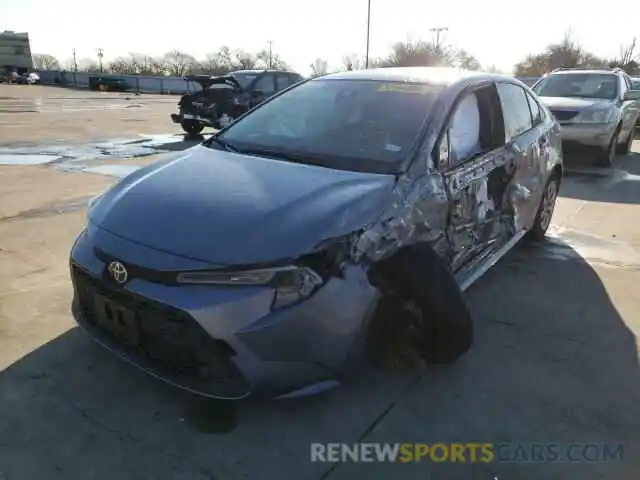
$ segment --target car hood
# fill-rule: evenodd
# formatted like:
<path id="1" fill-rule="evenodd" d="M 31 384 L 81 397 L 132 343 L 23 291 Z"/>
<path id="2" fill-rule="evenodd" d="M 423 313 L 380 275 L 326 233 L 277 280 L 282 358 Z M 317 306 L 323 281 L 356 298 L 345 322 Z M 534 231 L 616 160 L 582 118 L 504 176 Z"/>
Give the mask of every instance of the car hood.
<path id="1" fill-rule="evenodd" d="M 550 108 L 564 108 L 574 110 L 579 110 L 592 107 L 604 107 L 613 105 L 613 101 L 609 100 L 598 99 L 579 97 L 539 97 L 544 104 Z"/>
<path id="2" fill-rule="evenodd" d="M 375 220 L 390 200 L 395 182 L 395 176 L 343 171 L 216 150 L 199 145 L 173 157 L 142 168 L 122 180 L 105 193 L 91 208 L 89 218 L 93 224 L 115 235 L 155 249 L 217 265 L 239 265 L 293 258 L 312 251 L 320 242 L 348 234 Z"/>

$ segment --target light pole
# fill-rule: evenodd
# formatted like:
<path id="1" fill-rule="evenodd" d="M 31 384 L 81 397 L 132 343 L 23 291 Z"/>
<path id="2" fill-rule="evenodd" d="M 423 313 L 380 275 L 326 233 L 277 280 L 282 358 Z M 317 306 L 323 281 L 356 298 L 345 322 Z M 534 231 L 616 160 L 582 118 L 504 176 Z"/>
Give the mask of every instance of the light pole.
<path id="1" fill-rule="evenodd" d="M 266 43 L 268 43 L 268 67 L 266 68 L 271 69 L 272 67 L 272 41 L 270 40 Z"/>
<path id="2" fill-rule="evenodd" d="M 97 50 L 97 54 L 99 61 L 99 65 L 100 71 L 102 74 L 103 70 L 103 50 L 102 48 L 98 48 Z"/>
<path id="3" fill-rule="evenodd" d="M 436 37 L 435 40 L 435 47 L 436 51 L 439 51 L 440 47 L 440 36 L 441 32 L 445 32 L 448 31 L 448 27 L 438 27 L 436 28 L 432 28 L 431 27 L 430 32 L 434 32 Z"/>
<path id="4" fill-rule="evenodd" d="M 367 0 L 367 13 L 366 44 L 365 67 L 365 69 L 368 69 L 369 61 L 370 38 L 370 27 L 371 5 L 371 0 Z"/>

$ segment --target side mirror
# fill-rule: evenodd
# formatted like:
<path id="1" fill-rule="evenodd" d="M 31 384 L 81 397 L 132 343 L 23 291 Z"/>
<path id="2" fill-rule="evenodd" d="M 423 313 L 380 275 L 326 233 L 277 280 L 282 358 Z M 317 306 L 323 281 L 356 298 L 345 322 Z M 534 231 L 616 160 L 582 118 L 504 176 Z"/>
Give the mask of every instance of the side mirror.
<path id="1" fill-rule="evenodd" d="M 627 101 L 640 100 L 640 90 L 630 90 L 625 93 L 625 94 L 623 98 L 624 101 Z"/>

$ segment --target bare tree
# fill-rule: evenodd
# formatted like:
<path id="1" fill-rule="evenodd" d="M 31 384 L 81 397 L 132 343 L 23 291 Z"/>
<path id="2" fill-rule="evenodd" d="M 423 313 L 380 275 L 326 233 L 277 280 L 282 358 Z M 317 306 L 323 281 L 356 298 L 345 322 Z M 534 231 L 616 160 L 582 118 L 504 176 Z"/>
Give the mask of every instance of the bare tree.
<path id="1" fill-rule="evenodd" d="M 216 76 L 223 75 L 229 72 L 231 68 L 229 64 L 224 62 L 220 57 L 219 52 L 214 54 L 208 54 L 204 60 L 200 62 L 200 66 L 202 73 L 207 74 L 212 76 Z"/>
<path id="2" fill-rule="evenodd" d="M 88 72 L 91 73 L 95 73 L 100 72 L 100 67 L 98 63 L 94 60 L 90 58 L 83 58 L 78 61 L 78 71 Z"/>
<path id="3" fill-rule="evenodd" d="M 609 65 L 612 67 L 619 67 L 625 70 L 628 74 L 633 75 L 640 74 L 640 55 L 636 54 L 636 39 L 635 36 L 629 45 L 621 45 L 618 57 L 612 59 Z"/>
<path id="4" fill-rule="evenodd" d="M 165 54 L 163 59 L 166 63 L 168 75 L 181 77 L 188 74 L 196 67 L 198 62 L 193 56 L 178 50 L 174 50 Z"/>
<path id="5" fill-rule="evenodd" d="M 359 70 L 364 68 L 365 64 L 365 59 L 361 56 L 354 53 L 350 53 L 343 56 L 342 61 L 342 65 L 344 69 L 348 71 L 355 70 Z"/>
<path id="6" fill-rule="evenodd" d="M 54 56 L 47 54 L 32 54 L 33 65 L 36 70 L 59 70 L 60 66 L 59 62 Z"/>
<path id="7" fill-rule="evenodd" d="M 288 66 L 281 56 L 272 52 L 271 53 L 267 50 L 262 50 L 256 54 L 256 66 L 260 66 L 265 68 L 269 68 L 279 70 L 286 70 Z"/>
<path id="8" fill-rule="evenodd" d="M 563 39 L 559 42 L 548 45 L 546 49 L 541 53 L 528 55 L 520 62 L 515 65 L 515 74 L 518 76 L 539 76 L 552 70 L 558 68 L 566 68 L 585 67 L 598 68 L 605 67 L 609 64 L 605 59 L 601 58 L 590 52 L 586 51 L 573 38 L 570 31 L 567 31 Z"/>
<path id="9" fill-rule="evenodd" d="M 385 58 L 381 60 L 381 65 L 389 67 L 396 66 L 450 66 L 454 64 L 455 56 L 456 52 L 450 47 L 446 45 L 441 45 L 437 47 L 432 43 L 421 40 L 413 41 L 409 40 L 404 42 L 398 42 L 393 45 L 391 54 Z"/>
<path id="10" fill-rule="evenodd" d="M 130 58 L 123 57 L 119 57 L 111 61 L 108 65 L 108 70 L 113 73 L 122 75 L 131 74 L 136 74 L 137 72 L 135 66 Z"/>
<path id="11" fill-rule="evenodd" d="M 315 76 L 323 75 L 328 73 L 328 63 L 326 59 L 321 58 L 317 58 L 309 65 L 312 71 L 312 75 Z"/>
<path id="12" fill-rule="evenodd" d="M 463 49 L 457 49 L 452 53 L 453 59 L 453 63 L 456 67 L 461 68 L 467 70 L 481 70 L 482 66 L 477 58 L 465 50 Z"/>
<path id="13" fill-rule="evenodd" d="M 257 67 L 258 63 L 258 58 L 254 55 L 241 49 L 233 51 L 232 64 L 232 69 L 236 70 L 239 69 L 253 69 Z"/>

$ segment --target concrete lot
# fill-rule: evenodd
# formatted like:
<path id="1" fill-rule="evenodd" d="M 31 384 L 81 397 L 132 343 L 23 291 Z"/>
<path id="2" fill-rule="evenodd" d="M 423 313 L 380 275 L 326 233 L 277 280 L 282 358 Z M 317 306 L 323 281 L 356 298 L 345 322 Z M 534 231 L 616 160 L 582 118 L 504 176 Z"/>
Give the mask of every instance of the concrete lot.
<path id="1" fill-rule="evenodd" d="M 0 160 L 22 153 L 25 158 L 57 150 L 50 145 L 67 145 L 63 160 L 46 165 L 0 166 L 0 368 L 0 479 L 264 479 L 279 478 L 312 479 L 406 478 L 425 479 L 636 479 L 640 472 L 640 379 L 637 336 L 640 331 L 640 142 L 634 143 L 636 153 L 619 159 L 614 171 L 578 170 L 565 177 L 550 239 L 537 247 L 519 247 L 468 292 L 467 299 L 476 320 L 477 338 L 473 350 L 453 368 L 403 369 L 366 372 L 359 381 L 320 397 L 293 401 L 231 404 L 201 401 L 156 382 L 103 351 L 74 326 L 69 310 L 71 291 L 67 269 L 68 250 L 84 223 L 84 203 L 116 181 L 113 177 L 86 172 L 97 166 L 132 165 L 153 161 L 161 151 L 185 149 L 195 141 L 168 136 L 140 142 L 140 134 L 178 133 L 167 117 L 175 105 L 175 97 L 144 96 L 134 99 L 145 107 L 78 111 L 61 106 L 102 103 L 123 104 L 122 95 L 79 92 L 47 87 L 0 86 L 0 96 L 18 100 L 41 98 L 44 105 L 58 105 L 59 112 L 23 113 L 0 111 Z M 386 464 L 310 463 L 310 442 L 370 442 L 623 442 L 624 461 L 565 463 Z M 98 148 L 96 142 L 111 138 L 130 139 L 130 143 Z M 137 144 L 139 159 L 117 159 Z"/>

